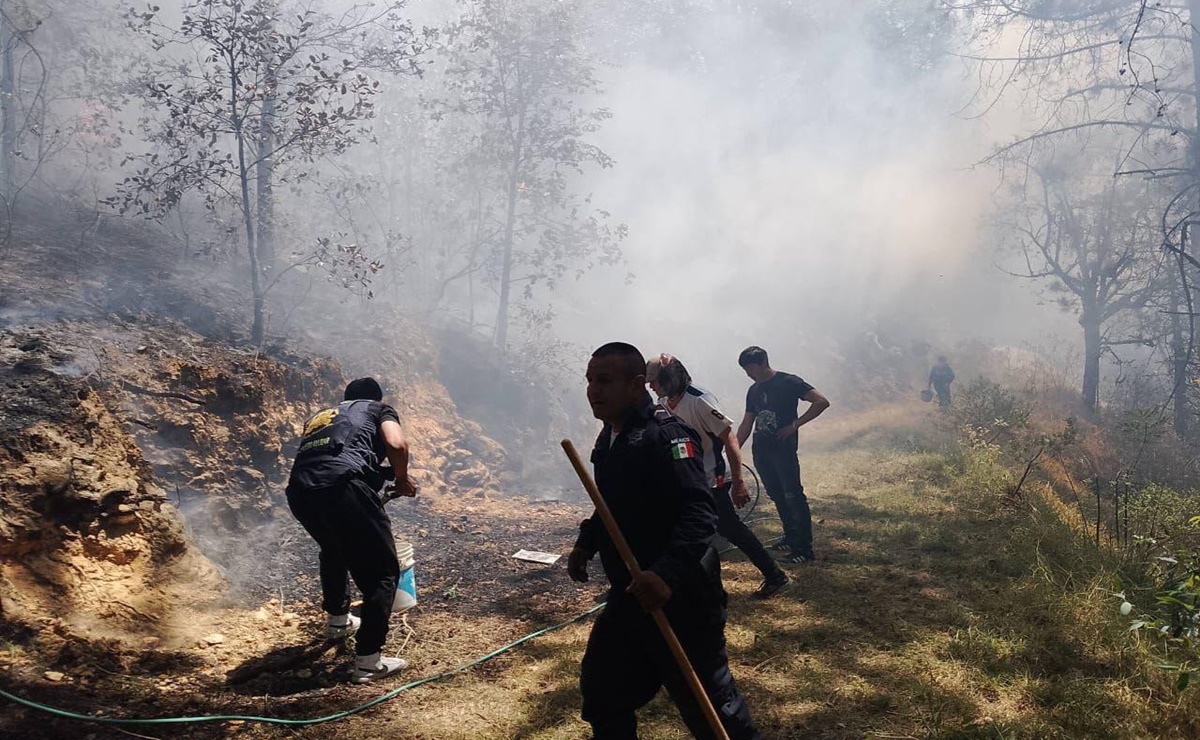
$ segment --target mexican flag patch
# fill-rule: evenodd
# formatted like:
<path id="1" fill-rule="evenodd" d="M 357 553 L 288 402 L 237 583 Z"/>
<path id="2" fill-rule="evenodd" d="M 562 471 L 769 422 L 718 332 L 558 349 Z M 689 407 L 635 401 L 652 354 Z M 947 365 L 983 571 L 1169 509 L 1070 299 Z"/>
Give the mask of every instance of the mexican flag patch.
<path id="1" fill-rule="evenodd" d="M 693 441 L 689 438 L 681 438 L 671 440 L 672 459 L 677 460 L 688 459 L 696 456 L 696 447 Z"/>

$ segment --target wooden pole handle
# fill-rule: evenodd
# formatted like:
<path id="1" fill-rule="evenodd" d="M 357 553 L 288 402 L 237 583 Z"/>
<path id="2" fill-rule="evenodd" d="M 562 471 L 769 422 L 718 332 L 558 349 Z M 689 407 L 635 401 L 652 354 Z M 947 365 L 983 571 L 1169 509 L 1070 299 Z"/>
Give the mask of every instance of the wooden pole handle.
<path id="1" fill-rule="evenodd" d="M 636 578 L 641 575 L 642 571 L 610 510 L 601 495 L 598 487 L 571 441 L 565 438 L 561 444 L 603 522 L 604 526 L 632 577 Z M 658 609 L 650 612 L 701 709 L 718 740 L 730 740 L 719 717 L 663 611 Z"/>

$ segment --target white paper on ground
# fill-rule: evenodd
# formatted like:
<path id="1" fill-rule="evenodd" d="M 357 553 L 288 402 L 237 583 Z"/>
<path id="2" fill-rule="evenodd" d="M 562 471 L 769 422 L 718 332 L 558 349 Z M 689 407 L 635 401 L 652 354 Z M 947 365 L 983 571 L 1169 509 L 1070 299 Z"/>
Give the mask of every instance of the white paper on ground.
<path id="1" fill-rule="evenodd" d="M 560 557 L 560 555 L 537 551 L 531 551 L 522 549 L 511 556 L 515 559 L 546 564 L 554 564 Z"/>

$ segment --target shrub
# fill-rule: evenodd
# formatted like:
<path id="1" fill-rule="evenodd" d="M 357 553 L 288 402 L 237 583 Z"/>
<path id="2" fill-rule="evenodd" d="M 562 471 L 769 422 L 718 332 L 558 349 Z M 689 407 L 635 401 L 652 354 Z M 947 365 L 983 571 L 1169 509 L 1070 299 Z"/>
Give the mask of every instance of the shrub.
<path id="1" fill-rule="evenodd" d="M 1161 643 L 1166 658 L 1158 667 L 1178 674 L 1177 687 L 1185 690 L 1200 667 L 1200 552 L 1190 547 L 1163 547 L 1157 547 L 1161 553 L 1151 561 L 1156 584 L 1154 594 L 1154 606 L 1132 621 L 1131 630 L 1143 632 Z M 1122 592 L 1121 613 L 1126 616 L 1132 615 L 1134 608 Z M 1192 517 L 1187 524 L 1187 529 L 1200 532 L 1200 517 Z M 1153 540 L 1155 546 L 1164 544 Z"/>
<path id="2" fill-rule="evenodd" d="M 1030 404 L 995 382 L 981 377 L 973 380 L 960 390 L 952 411 L 952 419 L 961 428 L 972 430 L 989 443 L 1010 437 L 1015 431 L 1028 426 L 1031 412 Z"/>

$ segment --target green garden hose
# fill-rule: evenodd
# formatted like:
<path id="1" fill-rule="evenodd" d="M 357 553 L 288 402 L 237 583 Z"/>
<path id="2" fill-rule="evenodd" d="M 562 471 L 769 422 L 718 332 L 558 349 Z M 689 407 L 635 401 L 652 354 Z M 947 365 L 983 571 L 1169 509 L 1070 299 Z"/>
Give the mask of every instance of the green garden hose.
<path id="1" fill-rule="evenodd" d="M 0 689 L 0 697 L 34 710 L 70 720 L 116 725 L 142 725 L 193 724 L 211 722 L 238 721 L 291 726 L 310 726 L 343 719 L 362 712 L 390 700 L 405 691 L 458 674 L 494 658 L 536 638 L 583 620 L 605 606 L 601 603 L 582 613 L 561 623 L 536 631 L 472 661 L 442 673 L 417 680 L 401 686 L 365 703 L 347 710 L 324 716 L 306 719 L 295 719 L 234 715 L 150 718 L 115 718 L 81 714 L 46 705 L 23 698 Z"/>

